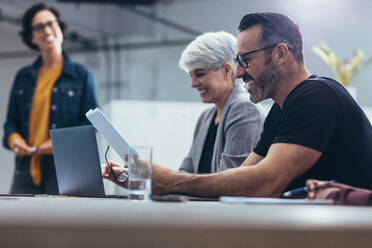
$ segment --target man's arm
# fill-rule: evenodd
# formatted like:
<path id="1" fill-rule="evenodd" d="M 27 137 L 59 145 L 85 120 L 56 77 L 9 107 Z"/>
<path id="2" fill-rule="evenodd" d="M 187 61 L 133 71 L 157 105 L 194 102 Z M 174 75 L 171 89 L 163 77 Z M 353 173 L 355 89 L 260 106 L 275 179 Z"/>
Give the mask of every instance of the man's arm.
<path id="1" fill-rule="evenodd" d="M 271 146 L 266 157 L 260 160 L 256 165 L 248 166 L 251 163 L 259 159 L 259 155 L 252 153 L 239 168 L 230 169 L 217 173 L 205 175 L 180 174 L 156 165 L 153 166 L 153 193 L 157 194 L 180 193 L 201 196 L 218 196 L 225 195 L 248 196 L 271 197 L 279 197 L 288 185 L 296 178 L 312 167 L 319 158 L 321 153 L 313 149 L 299 145 L 284 143 L 276 143 Z"/>
<path id="2" fill-rule="evenodd" d="M 261 156 L 252 151 L 249 155 L 240 166 L 240 167 L 245 166 L 250 166 L 258 164 L 264 157 Z"/>

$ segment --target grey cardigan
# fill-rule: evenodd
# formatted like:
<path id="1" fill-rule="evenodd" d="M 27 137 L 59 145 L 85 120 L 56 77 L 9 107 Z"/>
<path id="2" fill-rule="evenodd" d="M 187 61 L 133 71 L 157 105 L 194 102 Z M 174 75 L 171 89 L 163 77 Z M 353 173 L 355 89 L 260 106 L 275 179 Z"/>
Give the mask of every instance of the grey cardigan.
<path id="1" fill-rule="evenodd" d="M 212 173 L 239 166 L 246 158 L 256 145 L 260 137 L 262 131 L 264 119 L 264 115 L 260 108 L 251 102 L 247 91 L 240 85 L 236 85 L 230 94 L 225 103 L 220 121 L 218 126 L 212 159 L 211 170 Z M 204 111 L 199 118 L 194 133 L 193 142 L 187 157 L 183 161 L 179 169 L 180 172 L 197 173 L 200 159 L 209 128 L 217 108 L 213 107 Z"/>

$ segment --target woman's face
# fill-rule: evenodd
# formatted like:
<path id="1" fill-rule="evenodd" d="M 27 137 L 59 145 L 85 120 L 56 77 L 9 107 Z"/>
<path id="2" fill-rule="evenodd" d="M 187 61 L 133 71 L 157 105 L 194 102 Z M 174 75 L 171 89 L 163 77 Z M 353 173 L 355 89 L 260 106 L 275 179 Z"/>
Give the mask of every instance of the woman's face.
<path id="1" fill-rule="evenodd" d="M 63 39 L 63 34 L 61 30 L 57 20 L 55 16 L 51 11 L 47 10 L 38 11 L 32 20 L 32 43 L 39 47 L 40 51 L 47 51 L 51 49 L 60 49 L 62 45 Z"/>
<path id="2" fill-rule="evenodd" d="M 198 68 L 190 71 L 190 75 L 192 79 L 191 87 L 196 89 L 199 93 L 202 101 L 204 103 L 224 104 L 224 102 L 231 91 L 233 87 L 233 83 L 231 77 L 232 70 L 231 65 L 225 64 L 217 70 Z"/>

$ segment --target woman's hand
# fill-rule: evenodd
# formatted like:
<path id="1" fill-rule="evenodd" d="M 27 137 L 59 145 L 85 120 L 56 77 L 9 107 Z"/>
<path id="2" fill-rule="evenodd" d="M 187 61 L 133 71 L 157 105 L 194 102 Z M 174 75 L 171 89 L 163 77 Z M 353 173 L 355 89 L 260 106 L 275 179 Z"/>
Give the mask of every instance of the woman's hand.
<path id="1" fill-rule="evenodd" d="M 10 147 L 11 147 L 11 149 L 16 155 L 17 156 L 29 156 L 32 154 L 30 150 L 30 147 L 22 137 L 19 137 L 14 139 Z"/>
<path id="2" fill-rule="evenodd" d="M 128 167 L 125 164 L 124 167 L 112 161 L 108 161 L 108 165 L 107 163 L 102 169 L 102 177 L 109 180 L 122 187 L 127 187 L 128 181 L 126 181 L 123 183 L 119 182 L 116 178 L 118 178 L 121 174 L 121 173 L 125 172 L 125 169 L 123 169 Z M 114 177 L 112 173 L 116 174 L 115 175 L 115 177 Z"/>
<path id="3" fill-rule="evenodd" d="M 51 140 L 49 139 L 43 143 L 42 144 L 38 146 L 38 151 L 35 153 L 42 155 L 49 155 L 53 154 L 52 145 Z"/>

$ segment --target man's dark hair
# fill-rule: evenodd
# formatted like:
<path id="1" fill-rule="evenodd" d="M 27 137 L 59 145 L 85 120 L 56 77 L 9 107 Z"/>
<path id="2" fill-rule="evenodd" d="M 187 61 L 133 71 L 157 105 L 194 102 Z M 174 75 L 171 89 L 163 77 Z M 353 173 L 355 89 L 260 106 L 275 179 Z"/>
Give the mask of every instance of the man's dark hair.
<path id="1" fill-rule="evenodd" d="M 40 50 L 39 49 L 36 45 L 32 43 L 32 21 L 34 17 L 38 12 L 43 10 L 47 10 L 53 13 L 56 18 L 59 25 L 63 34 L 67 28 L 67 26 L 65 22 L 61 19 L 59 11 L 55 8 L 47 5 L 43 3 L 39 3 L 34 5 L 27 10 L 24 14 L 22 18 L 22 28 L 20 32 L 23 41 L 26 45 L 32 49 L 36 50 Z"/>
<path id="2" fill-rule="evenodd" d="M 253 26 L 258 24 L 262 26 L 261 36 L 259 41 L 262 45 L 267 46 L 279 43 L 285 43 L 288 47 L 290 51 L 293 55 L 295 59 L 298 63 L 303 63 L 303 54 L 302 50 L 303 46 L 302 37 L 298 26 L 292 19 L 285 15 L 277 13 L 268 13 L 257 13 L 249 14 L 243 17 L 238 27 L 238 31 L 241 32 Z"/>

